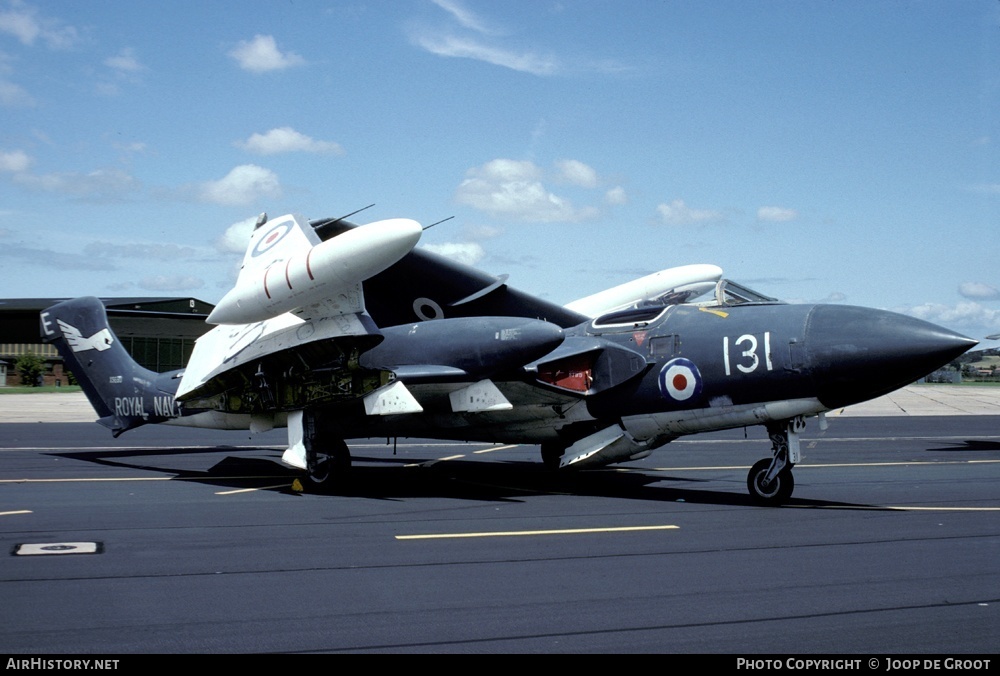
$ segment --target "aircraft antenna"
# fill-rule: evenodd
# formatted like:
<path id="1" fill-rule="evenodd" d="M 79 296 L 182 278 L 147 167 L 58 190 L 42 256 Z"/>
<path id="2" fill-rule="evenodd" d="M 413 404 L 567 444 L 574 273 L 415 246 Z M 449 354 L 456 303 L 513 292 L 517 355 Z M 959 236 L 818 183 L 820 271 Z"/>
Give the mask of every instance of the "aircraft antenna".
<path id="1" fill-rule="evenodd" d="M 320 220 L 319 221 L 309 223 L 316 229 L 337 223 L 363 211 L 375 206 L 375 202 L 366 206 L 339 217 Z"/>
<path id="2" fill-rule="evenodd" d="M 373 203 L 361 208 L 342 216 L 335 219 L 331 222 L 335 223 L 350 217 L 370 208 L 376 205 Z"/>
<path id="3" fill-rule="evenodd" d="M 424 227 L 423 226 L 423 231 L 426 231 L 438 224 L 445 222 L 454 218 L 454 216 L 450 216 L 444 219 L 443 219 L 431 224 Z"/>

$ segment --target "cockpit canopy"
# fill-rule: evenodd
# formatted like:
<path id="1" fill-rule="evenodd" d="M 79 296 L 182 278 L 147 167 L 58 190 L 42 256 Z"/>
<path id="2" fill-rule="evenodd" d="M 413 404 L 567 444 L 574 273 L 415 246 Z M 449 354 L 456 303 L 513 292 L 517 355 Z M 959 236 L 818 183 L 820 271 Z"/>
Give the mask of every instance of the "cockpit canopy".
<path id="1" fill-rule="evenodd" d="M 770 297 L 727 279 L 722 279 L 716 284 L 714 303 L 707 303 L 707 305 L 714 305 L 729 306 L 749 304 L 755 305 L 778 304 L 784 304 L 783 301 Z"/>
<path id="2" fill-rule="evenodd" d="M 673 289 L 655 298 L 644 300 L 631 307 L 610 312 L 600 316 L 593 321 L 594 328 L 612 326 L 648 324 L 656 320 L 671 307 L 682 304 L 686 304 L 701 307 L 730 307 L 738 305 L 752 305 L 783 304 L 783 302 L 727 279 L 721 279 L 714 283 L 698 282 Z M 712 296 L 706 299 L 702 298 L 711 292 Z"/>

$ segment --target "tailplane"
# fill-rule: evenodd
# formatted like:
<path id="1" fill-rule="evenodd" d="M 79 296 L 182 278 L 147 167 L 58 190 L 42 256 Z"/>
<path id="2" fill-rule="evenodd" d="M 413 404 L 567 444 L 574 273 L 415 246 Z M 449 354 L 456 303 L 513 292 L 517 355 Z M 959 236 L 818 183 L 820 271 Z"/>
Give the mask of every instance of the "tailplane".
<path id="1" fill-rule="evenodd" d="M 174 393 L 179 382 L 178 372 L 160 374 L 144 368 L 134 361 L 111 330 L 103 303 L 96 297 L 81 297 L 53 305 L 40 313 L 40 328 L 43 341 L 54 345 L 64 360 L 65 365 L 75 376 L 99 417 L 98 422 L 112 430 L 115 437 L 128 430 L 144 424 L 161 422 L 180 416 L 180 411 L 174 401 Z"/>

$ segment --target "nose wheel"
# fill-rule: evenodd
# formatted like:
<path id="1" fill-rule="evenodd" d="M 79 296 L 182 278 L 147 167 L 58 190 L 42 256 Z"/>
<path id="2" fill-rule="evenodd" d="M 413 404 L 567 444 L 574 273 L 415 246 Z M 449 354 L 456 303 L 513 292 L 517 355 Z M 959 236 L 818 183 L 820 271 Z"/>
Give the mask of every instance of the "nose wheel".
<path id="1" fill-rule="evenodd" d="M 760 460 L 751 467 L 747 477 L 748 492 L 755 503 L 767 506 L 776 506 L 784 503 L 790 498 L 794 489 L 794 478 L 790 469 L 800 460 L 800 450 L 799 435 L 805 427 L 804 418 L 800 416 L 793 419 L 767 425 L 768 434 L 772 444 L 773 457 Z"/>
<path id="2" fill-rule="evenodd" d="M 773 460 L 764 458 L 755 463 L 751 468 L 747 478 L 747 485 L 751 498 L 758 504 L 769 506 L 778 506 L 789 499 L 794 489 L 794 478 L 789 467 L 783 468 L 768 481 L 768 476 Z"/>

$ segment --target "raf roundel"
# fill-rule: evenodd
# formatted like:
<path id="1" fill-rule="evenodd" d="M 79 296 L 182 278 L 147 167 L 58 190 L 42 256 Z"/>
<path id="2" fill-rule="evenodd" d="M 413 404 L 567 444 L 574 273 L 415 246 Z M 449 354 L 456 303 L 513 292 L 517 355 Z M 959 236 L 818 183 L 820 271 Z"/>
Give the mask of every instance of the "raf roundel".
<path id="1" fill-rule="evenodd" d="M 701 392 L 703 383 L 701 375 L 695 364 L 688 359 L 680 358 L 675 358 L 666 363 L 661 370 L 658 379 L 660 393 L 666 398 L 676 401 L 685 401 L 697 397 Z"/>
<path id="2" fill-rule="evenodd" d="M 291 223 L 288 221 L 284 221 L 275 226 L 259 240 L 254 249 L 252 255 L 255 257 L 264 253 L 278 244 L 291 229 Z"/>

